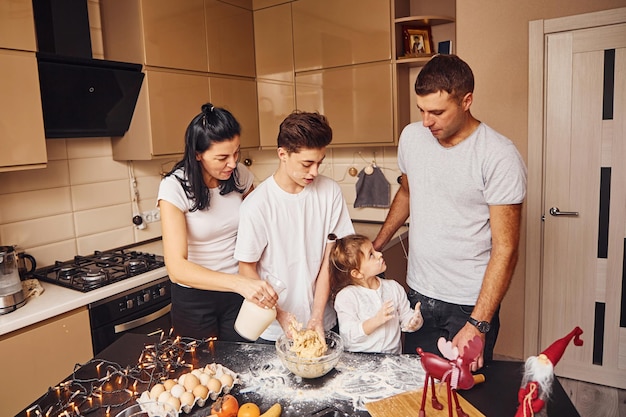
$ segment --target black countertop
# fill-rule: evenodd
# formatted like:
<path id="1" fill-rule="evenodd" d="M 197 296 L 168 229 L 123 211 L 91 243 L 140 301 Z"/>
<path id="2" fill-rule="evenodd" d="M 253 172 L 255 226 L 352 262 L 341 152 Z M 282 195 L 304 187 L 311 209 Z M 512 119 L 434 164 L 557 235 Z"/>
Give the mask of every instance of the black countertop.
<path id="1" fill-rule="evenodd" d="M 199 344 L 195 350 L 176 354 L 184 360 L 171 377 L 190 371 L 182 363 L 198 368 L 211 363 L 219 363 L 239 374 L 239 382 L 231 392 L 241 402 L 255 402 L 264 411 L 277 401 L 283 406 L 282 417 L 297 416 L 331 417 L 346 416 L 370 416 L 363 403 L 422 387 L 424 375 L 416 355 L 357 354 L 345 352 L 336 368 L 324 377 L 311 380 L 297 378 L 283 368 L 272 345 L 219 342 Z M 146 352 L 146 347 L 154 346 L 154 338 L 133 334 L 126 334 L 88 363 L 77 366 L 73 374 L 65 380 L 66 384 L 51 388 L 47 393 L 17 416 L 34 417 L 40 409 L 44 415 L 52 407 L 51 417 L 60 414 L 59 404 L 67 404 L 71 395 L 82 415 L 92 417 L 113 417 L 120 411 L 134 402 L 132 391 L 141 393 L 156 382 L 148 376 L 151 371 L 141 370 L 141 375 L 136 373 L 140 356 Z M 514 416 L 517 406 L 517 397 L 523 366 L 521 362 L 494 361 L 479 372 L 486 376 L 486 381 L 459 393 L 487 417 L 499 417 Z M 552 397 L 547 406 L 549 416 L 580 417 L 559 383 L 555 380 Z M 89 393 L 94 382 L 106 388 L 106 397 L 85 400 L 84 392 Z M 205 407 L 194 407 L 186 417 L 210 416 L 210 400 Z M 107 365 L 115 375 L 104 384 L 96 379 L 106 376 Z M 97 364 L 105 364 L 97 370 Z M 103 401 L 106 407 L 99 407 Z"/>

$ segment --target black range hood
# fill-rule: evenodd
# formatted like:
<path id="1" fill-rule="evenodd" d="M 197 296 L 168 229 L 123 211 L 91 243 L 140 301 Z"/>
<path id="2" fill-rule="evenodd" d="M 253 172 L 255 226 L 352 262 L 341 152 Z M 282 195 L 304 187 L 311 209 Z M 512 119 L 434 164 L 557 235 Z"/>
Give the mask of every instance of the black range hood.
<path id="1" fill-rule="evenodd" d="M 87 0 L 33 0 L 33 6 L 38 47 L 37 56 L 45 133 L 46 138 L 102 137 L 123 136 L 130 124 L 144 76 L 141 65 L 96 59 L 92 57 Z"/>

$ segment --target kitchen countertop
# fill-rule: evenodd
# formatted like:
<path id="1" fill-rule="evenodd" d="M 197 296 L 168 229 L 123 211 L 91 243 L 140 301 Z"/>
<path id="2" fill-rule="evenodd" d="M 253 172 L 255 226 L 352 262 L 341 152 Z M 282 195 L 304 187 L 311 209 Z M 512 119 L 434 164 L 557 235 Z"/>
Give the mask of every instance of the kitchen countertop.
<path id="1" fill-rule="evenodd" d="M 4 335 L 81 307 L 153 281 L 163 277 L 167 275 L 166 268 L 162 267 L 121 281 L 86 293 L 41 281 L 40 283 L 44 290 L 40 296 L 29 298 L 25 305 L 12 312 L 0 316 L 0 336 Z M 162 255 L 162 242 L 158 240 L 133 247 L 133 250 Z"/>
<path id="2" fill-rule="evenodd" d="M 364 403 L 423 387 L 424 374 L 417 355 L 391 355 L 344 352 L 336 368 L 321 378 L 305 380 L 296 377 L 283 368 L 276 354 L 274 345 L 262 344 L 221 342 L 217 341 L 199 344 L 195 350 L 178 350 L 182 356 L 173 355 L 173 360 L 197 368 L 213 363 L 221 364 L 239 375 L 239 382 L 231 392 L 241 404 L 245 402 L 255 402 L 264 411 L 277 401 L 283 406 L 282 417 L 301 416 L 330 417 L 369 416 Z M 517 407 L 517 395 L 523 370 L 523 362 L 494 361 L 479 372 L 485 375 L 485 382 L 458 393 L 487 417 L 513 416 Z M 155 348 L 154 340 L 139 334 L 127 334 L 100 353 L 95 360 L 83 365 L 75 371 L 76 383 L 84 385 L 87 380 L 95 381 L 97 365 L 102 360 L 106 360 L 108 368 L 114 362 L 125 375 L 136 375 L 133 367 L 138 367 L 137 358 L 150 347 Z M 103 403 L 111 408 L 108 414 L 105 406 L 87 414 L 92 417 L 111 417 L 134 402 L 130 397 L 130 392 L 122 390 L 116 384 L 133 385 L 133 381 L 113 375 L 109 383 L 104 382 L 109 393 Z M 553 385 L 553 393 L 547 404 L 548 415 L 563 417 L 580 417 L 559 382 L 555 379 Z M 53 387 L 50 392 L 22 411 L 18 416 L 23 417 L 32 416 L 33 406 L 45 410 L 58 400 L 58 391 Z M 210 414 L 210 402 L 204 407 L 195 407 L 188 413 L 180 416 L 199 417 Z M 142 377 L 142 381 L 135 387 L 139 394 L 154 385 Z M 88 399 L 79 398 L 74 400 L 82 409 L 88 405 Z M 175 377 L 190 370 L 182 367 L 169 376 Z M 66 390 L 79 393 L 78 386 L 72 385 Z M 79 392 L 91 392 L 89 388 Z M 172 346 L 167 340 L 165 346 Z"/>

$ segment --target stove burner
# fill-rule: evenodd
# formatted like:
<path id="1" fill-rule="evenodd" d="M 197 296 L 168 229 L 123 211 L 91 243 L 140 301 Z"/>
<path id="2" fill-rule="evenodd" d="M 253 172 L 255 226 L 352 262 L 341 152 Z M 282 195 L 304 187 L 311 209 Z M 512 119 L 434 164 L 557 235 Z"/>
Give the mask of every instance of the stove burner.
<path id="1" fill-rule="evenodd" d="M 90 283 L 102 281 L 106 279 L 107 278 L 107 274 L 105 270 L 101 268 L 97 267 L 89 267 L 85 272 L 83 277 L 85 281 L 90 282 Z"/>
<path id="2" fill-rule="evenodd" d="M 83 292 L 87 292 L 146 272 L 166 266 L 162 256 L 124 249 L 117 249 L 103 252 L 97 251 L 88 256 L 75 256 L 73 260 L 64 262 L 56 261 L 54 265 L 36 270 L 32 275 L 37 279 Z"/>

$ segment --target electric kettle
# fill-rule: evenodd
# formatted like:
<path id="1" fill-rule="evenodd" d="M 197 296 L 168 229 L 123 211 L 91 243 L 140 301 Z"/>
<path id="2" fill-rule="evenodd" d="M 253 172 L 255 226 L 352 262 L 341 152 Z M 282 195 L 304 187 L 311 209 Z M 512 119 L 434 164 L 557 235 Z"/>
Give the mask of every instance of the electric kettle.
<path id="1" fill-rule="evenodd" d="M 22 285 L 18 270 L 18 258 L 14 248 L 11 246 L 0 246 L 0 314 L 6 314 L 12 312 L 26 303 L 22 290 Z"/>

